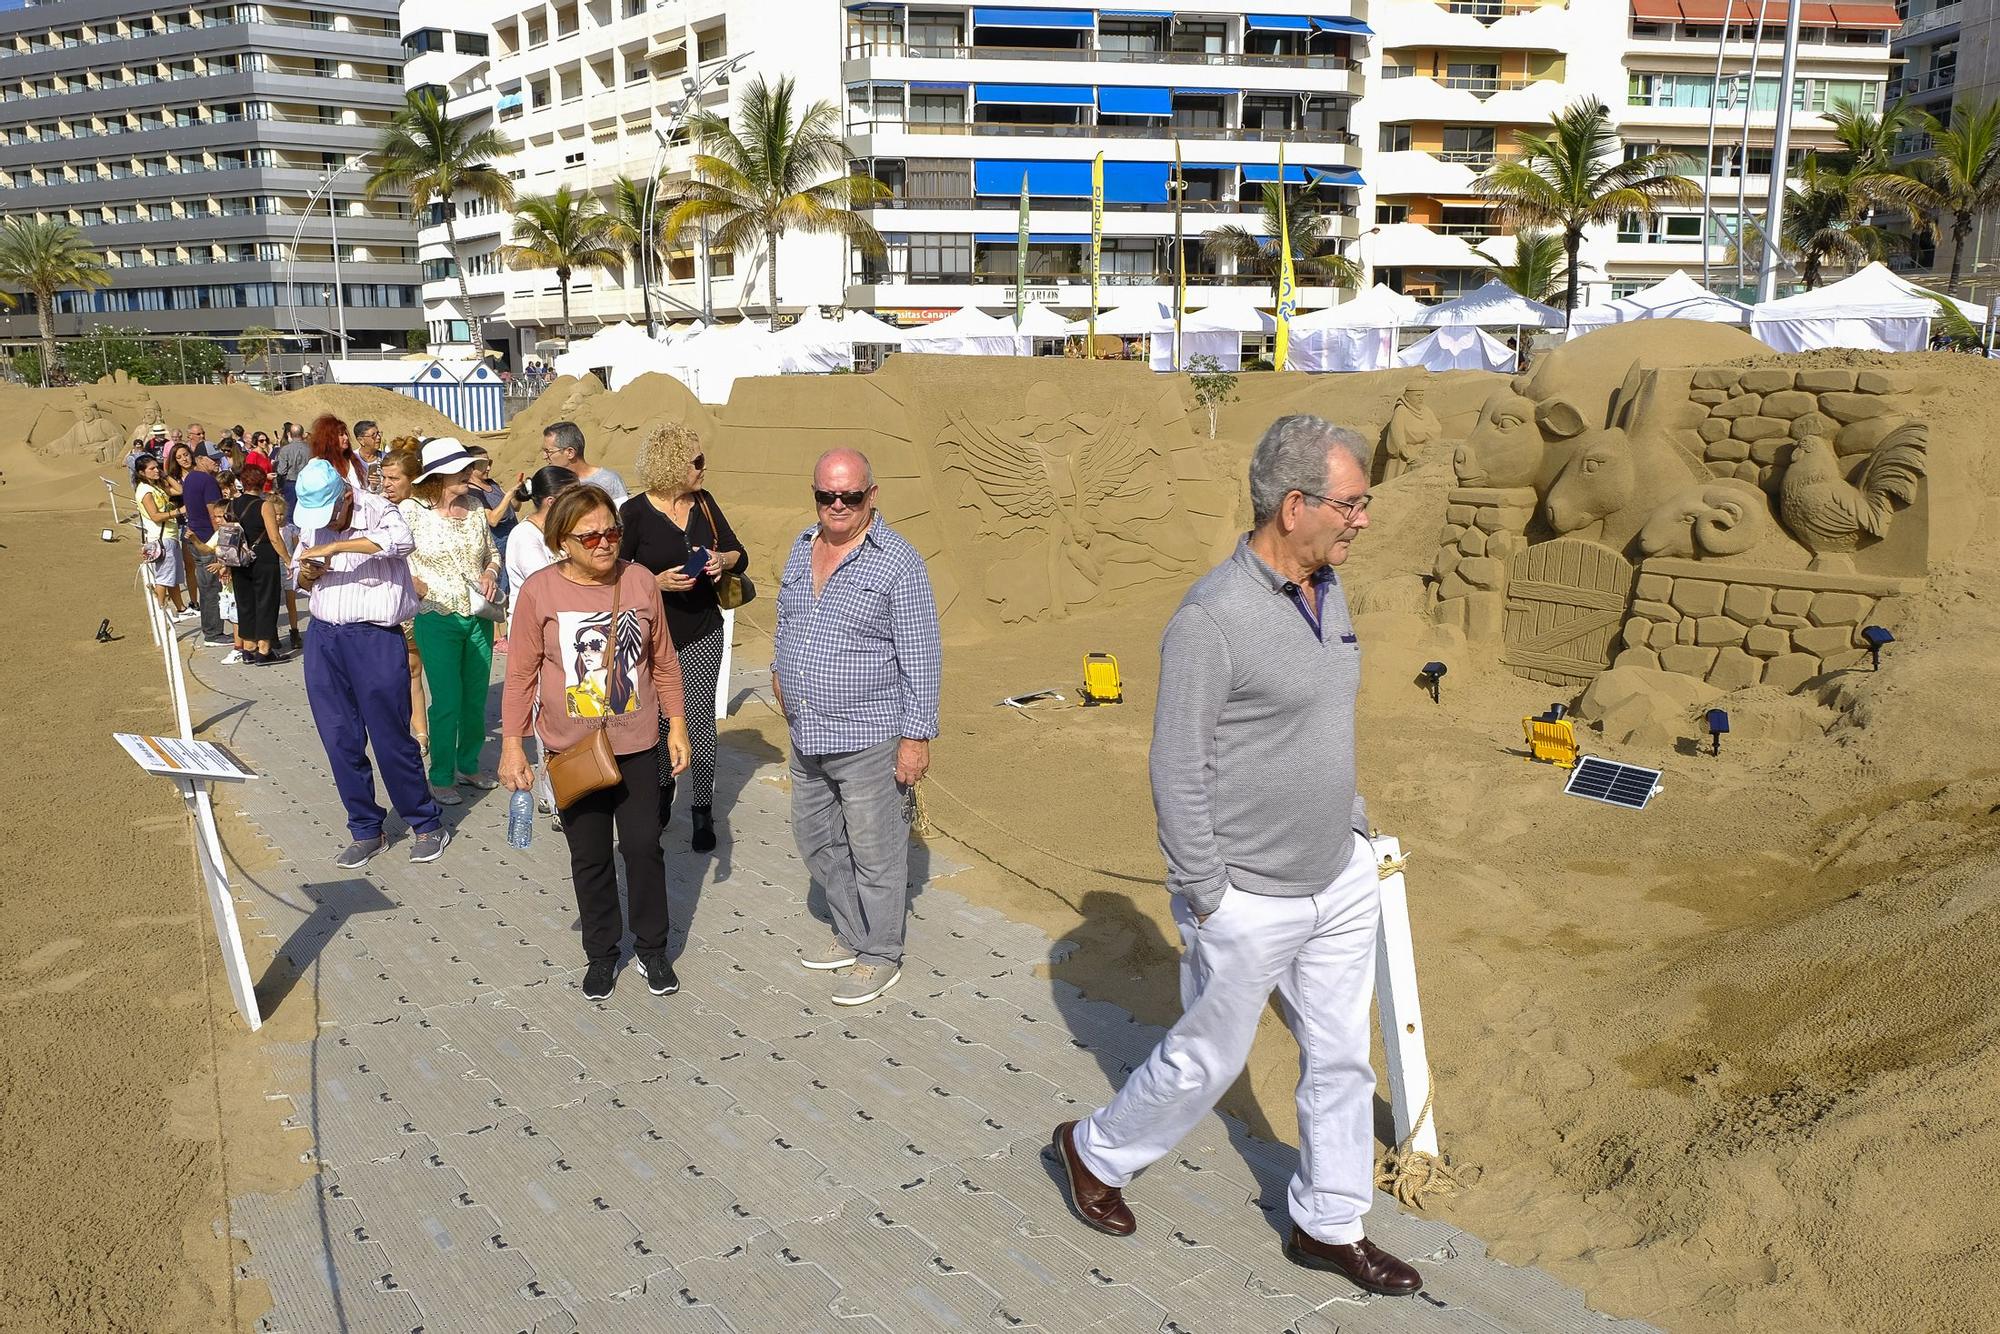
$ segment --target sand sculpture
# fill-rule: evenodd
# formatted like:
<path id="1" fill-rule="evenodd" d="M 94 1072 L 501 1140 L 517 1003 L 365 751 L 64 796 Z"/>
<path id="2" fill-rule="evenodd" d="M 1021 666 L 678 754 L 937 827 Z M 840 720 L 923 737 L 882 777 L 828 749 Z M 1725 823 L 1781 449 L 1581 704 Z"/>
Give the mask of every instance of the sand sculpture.
<path id="1" fill-rule="evenodd" d="M 1383 467 L 1383 479 L 1400 476 L 1422 456 L 1424 452 L 1443 438 L 1444 428 L 1435 411 L 1426 405 L 1427 386 L 1422 378 L 1410 382 L 1399 398 L 1384 429 L 1383 442 L 1386 457 Z"/>
<path id="2" fill-rule="evenodd" d="M 1861 659 L 1860 627 L 1884 617 L 1883 601 L 1909 591 L 1928 569 L 1927 427 L 1915 417 L 1905 386 L 1884 370 L 1633 365 L 1613 392 L 1601 426 L 1589 420 L 1587 392 L 1550 393 L 1551 378 L 1521 377 L 1492 393 L 1453 455 L 1455 476 L 1432 575 L 1436 619 L 1499 649 L 1503 663 L 1529 678 L 1579 686 L 1613 663 L 1690 675 L 1727 690 L 1764 683 L 1787 689 Z"/>
<path id="3" fill-rule="evenodd" d="M 58 458 L 87 456 L 102 464 L 123 455 L 127 442 L 127 432 L 117 422 L 101 409 L 88 392 L 79 387 L 68 392 L 72 423 L 37 448 L 45 455 Z M 47 429 L 55 424 L 38 422 L 37 426 Z M 50 409 L 46 415 L 60 413 L 63 409 Z"/>

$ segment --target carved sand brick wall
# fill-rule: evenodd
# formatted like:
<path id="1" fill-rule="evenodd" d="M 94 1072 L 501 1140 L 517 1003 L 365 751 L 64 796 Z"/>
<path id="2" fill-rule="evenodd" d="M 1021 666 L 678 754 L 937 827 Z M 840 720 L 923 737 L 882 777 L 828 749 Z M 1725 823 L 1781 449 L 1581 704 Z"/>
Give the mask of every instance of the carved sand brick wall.
<path id="1" fill-rule="evenodd" d="M 1912 590 L 1912 581 L 1854 574 L 1768 569 L 1671 558 L 1652 558 L 1640 565 L 1633 604 L 1622 635 L 1625 646 L 1614 665 L 1653 667 L 1700 678 L 1726 690 L 1765 683 L 1788 692 L 1821 672 L 1851 666 L 1865 656 L 1858 630 L 1894 612 L 1884 601 Z"/>
<path id="2" fill-rule="evenodd" d="M 1533 488 L 1458 488 L 1447 493 L 1447 509 L 1433 570 L 1438 600 L 1434 615 L 1438 623 L 1460 627 L 1470 642 L 1499 643 L 1504 630 L 1508 564 L 1527 544 L 1525 533 L 1539 500 Z"/>
<path id="3" fill-rule="evenodd" d="M 1717 477 L 1733 477 L 1768 486 L 1786 445 L 1795 437 L 1795 422 L 1814 414 L 1822 414 L 1840 426 L 1833 438 L 1839 455 L 1850 456 L 1872 450 L 1907 405 L 1894 396 L 1901 387 L 1889 373 L 1875 370 L 1709 367 L 1693 371 L 1689 400 L 1707 408 L 1707 417 L 1695 426 L 1705 462 Z"/>

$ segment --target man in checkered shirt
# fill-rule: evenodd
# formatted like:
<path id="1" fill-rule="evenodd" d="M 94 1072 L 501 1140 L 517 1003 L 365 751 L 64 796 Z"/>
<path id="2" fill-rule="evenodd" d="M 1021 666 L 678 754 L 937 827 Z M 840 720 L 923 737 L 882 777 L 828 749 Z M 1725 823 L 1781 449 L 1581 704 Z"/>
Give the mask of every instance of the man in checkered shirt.
<path id="1" fill-rule="evenodd" d="M 786 562 L 779 589 L 772 686 L 791 733 L 792 818 L 800 853 L 825 893 L 834 935 L 823 947 L 800 954 L 803 967 L 842 974 L 831 999 L 838 1005 L 874 1002 L 900 977 L 908 902 L 908 792 L 929 767 L 929 742 L 937 734 L 942 652 L 934 597 L 922 557 L 877 514 L 872 468 L 859 451 L 838 448 L 819 457 L 812 479 L 819 522 L 798 537 Z"/>

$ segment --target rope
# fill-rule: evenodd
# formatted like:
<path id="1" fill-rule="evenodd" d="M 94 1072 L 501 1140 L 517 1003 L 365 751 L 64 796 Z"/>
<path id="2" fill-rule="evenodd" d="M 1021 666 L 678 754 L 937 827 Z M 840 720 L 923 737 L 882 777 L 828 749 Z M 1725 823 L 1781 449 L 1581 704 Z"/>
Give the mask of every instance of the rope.
<path id="1" fill-rule="evenodd" d="M 1376 1165 L 1375 1186 L 1407 1208 L 1423 1208 L 1429 1199 L 1455 1194 L 1465 1186 L 1459 1171 L 1439 1156 L 1415 1150 L 1411 1147 L 1431 1116 L 1435 1086 L 1427 1066 L 1427 1093 L 1425 1101 L 1409 1133 L 1394 1149 L 1383 1155 Z"/>

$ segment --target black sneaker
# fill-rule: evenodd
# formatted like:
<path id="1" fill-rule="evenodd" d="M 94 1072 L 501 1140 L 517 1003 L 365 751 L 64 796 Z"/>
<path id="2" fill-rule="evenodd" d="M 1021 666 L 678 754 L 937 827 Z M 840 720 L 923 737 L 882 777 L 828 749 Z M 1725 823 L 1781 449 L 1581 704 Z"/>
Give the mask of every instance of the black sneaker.
<path id="1" fill-rule="evenodd" d="M 591 963 L 587 969 L 582 986 L 583 994 L 588 1001 L 602 1001 L 612 994 L 617 969 L 616 960 L 599 960 Z"/>
<path id="2" fill-rule="evenodd" d="M 647 980 L 650 992 L 657 996 L 671 995 L 679 990 L 679 981 L 664 950 L 642 952 L 636 956 L 636 965 L 641 973 Z"/>

